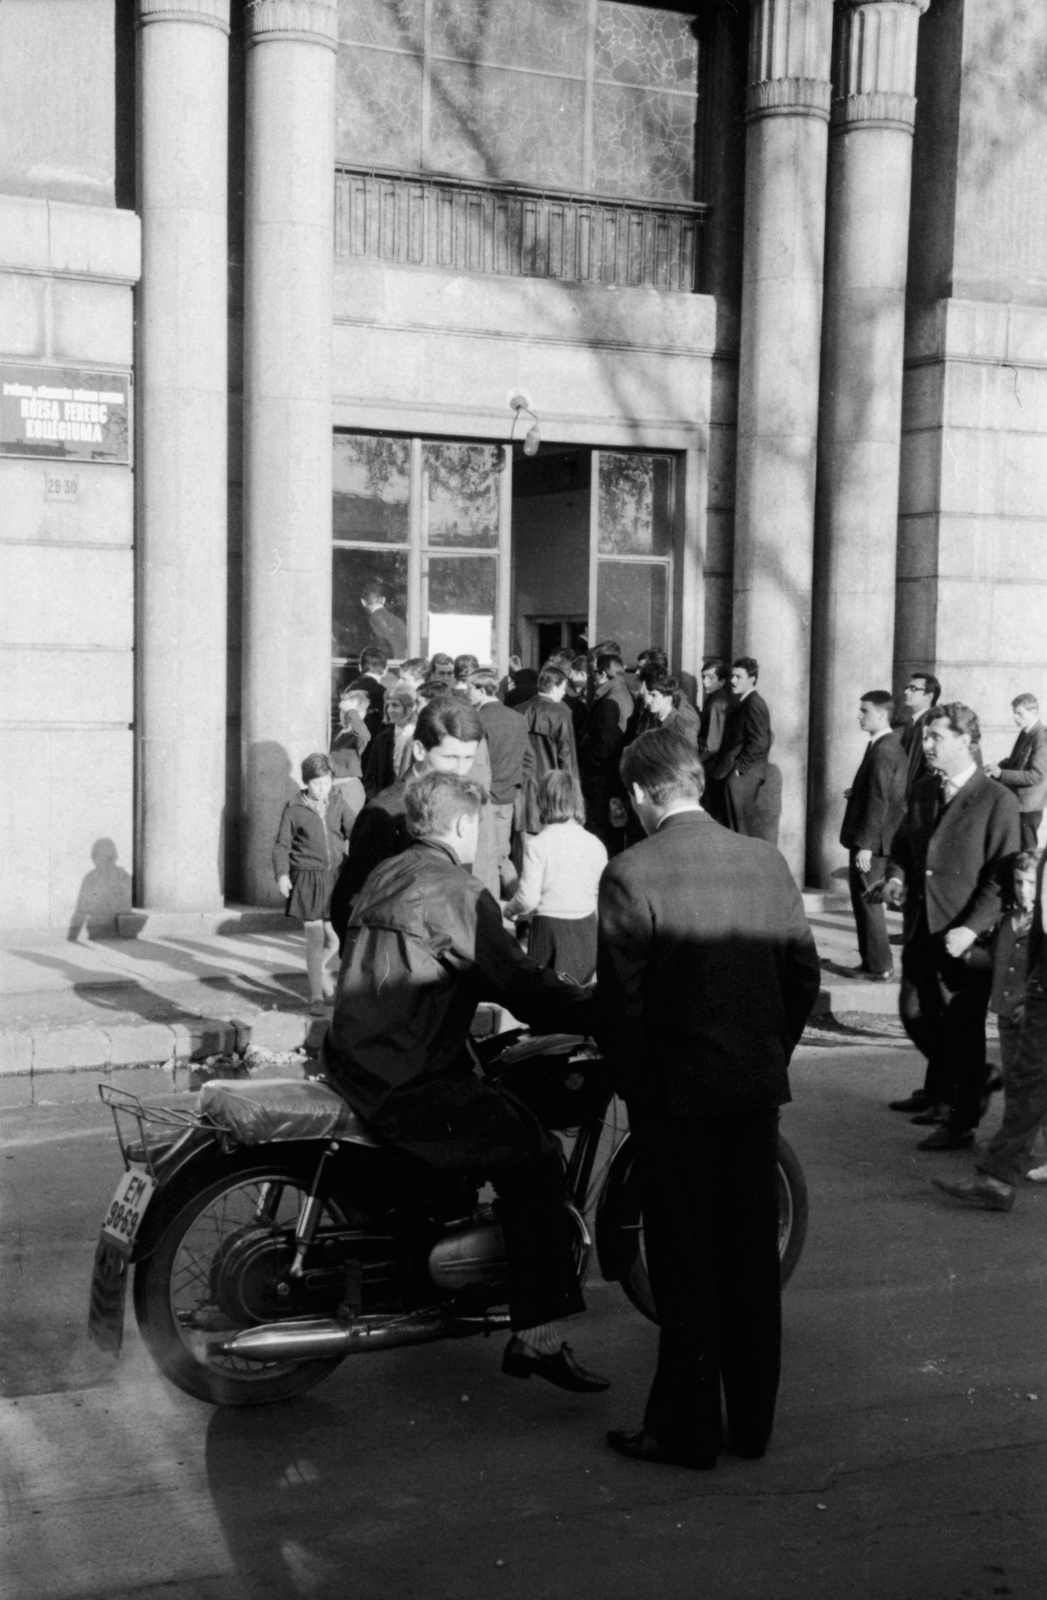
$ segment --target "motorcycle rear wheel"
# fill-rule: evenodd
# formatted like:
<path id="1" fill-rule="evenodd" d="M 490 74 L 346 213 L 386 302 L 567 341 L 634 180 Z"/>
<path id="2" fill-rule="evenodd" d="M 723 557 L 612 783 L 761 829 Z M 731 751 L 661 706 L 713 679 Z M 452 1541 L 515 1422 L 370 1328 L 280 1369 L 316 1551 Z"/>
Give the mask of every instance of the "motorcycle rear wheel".
<path id="1" fill-rule="evenodd" d="M 133 1295 L 137 1324 L 149 1351 L 164 1375 L 185 1393 L 211 1404 L 230 1406 L 266 1404 L 296 1396 L 315 1386 L 338 1366 L 345 1357 L 260 1363 L 221 1353 L 220 1340 L 236 1329 L 289 1314 L 280 1304 L 281 1284 L 291 1251 L 294 1222 L 309 1193 L 316 1164 L 295 1165 L 270 1158 L 238 1167 L 192 1197 L 172 1219 L 152 1252 L 136 1266 Z M 333 1202 L 325 1198 L 321 1226 L 343 1220 Z"/>
<path id="2" fill-rule="evenodd" d="M 643 1223 L 637 1172 L 633 1160 L 628 1160 L 617 1177 L 618 1193 L 610 1202 L 605 1225 L 620 1230 L 621 1243 L 617 1257 L 622 1263 L 620 1282 L 629 1300 L 648 1319 L 657 1324 L 659 1320 L 650 1286 L 645 1257 Z M 778 1145 L 779 1246 L 781 1283 L 784 1288 L 795 1269 L 803 1249 L 808 1225 L 808 1192 L 802 1168 L 792 1146 L 779 1134 Z"/>

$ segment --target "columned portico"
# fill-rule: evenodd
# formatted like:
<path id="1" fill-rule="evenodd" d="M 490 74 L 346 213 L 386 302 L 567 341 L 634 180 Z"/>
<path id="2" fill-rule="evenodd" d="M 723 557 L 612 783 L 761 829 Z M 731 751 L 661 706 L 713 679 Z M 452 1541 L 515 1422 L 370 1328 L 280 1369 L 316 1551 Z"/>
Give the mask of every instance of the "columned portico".
<path id="1" fill-rule="evenodd" d="M 277 900 L 271 865 L 272 845 L 282 806 L 298 778 L 298 766 L 305 754 L 328 746 L 330 690 L 332 470 L 331 373 L 337 0 L 254 0 L 247 8 L 247 119 L 245 232 L 243 732 L 244 897 L 255 905 Z"/>
<path id="2" fill-rule="evenodd" d="M 798 878 L 804 865 L 810 628 L 827 147 L 830 94 L 831 0 L 754 0 L 751 11 L 747 127 L 743 286 L 742 293 L 732 651 L 758 657 L 761 688 L 771 707 L 775 738 L 771 758 L 781 769 L 784 795 L 779 845 Z"/>
<path id="3" fill-rule="evenodd" d="M 142 277 L 137 292 L 137 377 L 136 900 L 147 909 L 213 909 L 223 905 L 222 825 L 224 801 L 226 694 L 227 99 L 229 0 L 137 0 L 137 60 L 139 113 L 138 180 L 142 235 Z"/>
<path id="4" fill-rule="evenodd" d="M 844 855 L 838 843 L 844 790 L 853 775 L 862 746 L 856 723 L 858 699 L 863 690 L 890 688 L 892 679 L 905 306 L 918 24 L 929 0 L 837 0 L 828 178 L 828 218 L 822 353 L 811 702 L 808 881 L 823 886 Z"/>

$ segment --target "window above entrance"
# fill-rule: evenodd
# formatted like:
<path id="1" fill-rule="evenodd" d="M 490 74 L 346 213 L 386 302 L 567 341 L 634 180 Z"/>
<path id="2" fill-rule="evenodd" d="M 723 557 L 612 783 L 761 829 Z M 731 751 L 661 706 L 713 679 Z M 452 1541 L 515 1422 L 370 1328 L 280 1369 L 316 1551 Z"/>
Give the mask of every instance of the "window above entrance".
<path id="1" fill-rule="evenodd" d="M 698 51 L 692 15 L 606 0 L 530 0 L 522 6 L 510 0 L 340 0 L 339 85 L 337 159 L 347 165 L 397 169 L 667 203 L 693 202 Z"/>

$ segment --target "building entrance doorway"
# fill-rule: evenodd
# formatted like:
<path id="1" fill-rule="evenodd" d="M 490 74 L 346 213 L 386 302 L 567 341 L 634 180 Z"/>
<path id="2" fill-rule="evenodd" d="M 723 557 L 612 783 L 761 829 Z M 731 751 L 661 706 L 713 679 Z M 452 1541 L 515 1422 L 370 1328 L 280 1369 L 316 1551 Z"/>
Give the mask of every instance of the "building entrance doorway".
<path id="1" fill-rule="evenodd" d="M 512 488 L 512 630 L 514 649 L 526 667 L 538 667 L 557 648 L 582 651 L 603 639 L 615 639 L 630 665 L 645 646 L 669 647 L 676 490 L 675 458 L 668 454 L 600 450 L 579 446 L 542 444 L 534 457 L 514 454 Z"/>

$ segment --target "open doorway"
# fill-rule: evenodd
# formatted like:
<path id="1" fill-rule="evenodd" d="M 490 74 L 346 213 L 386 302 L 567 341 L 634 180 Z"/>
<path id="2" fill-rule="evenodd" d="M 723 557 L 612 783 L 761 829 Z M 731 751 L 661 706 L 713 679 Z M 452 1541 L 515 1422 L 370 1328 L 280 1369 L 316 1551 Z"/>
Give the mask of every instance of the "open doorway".
<path id="1" fill-rule="evenodd" d="M 557 649 L 570 648 L 583 653 L 587 647 L 590 575 L 591 451 L 584 447 L 542 444 L 534 458 L 515 453 L 513 464 L 512 522 L 512 645 L 525 667 L 537 668 Z"/>

